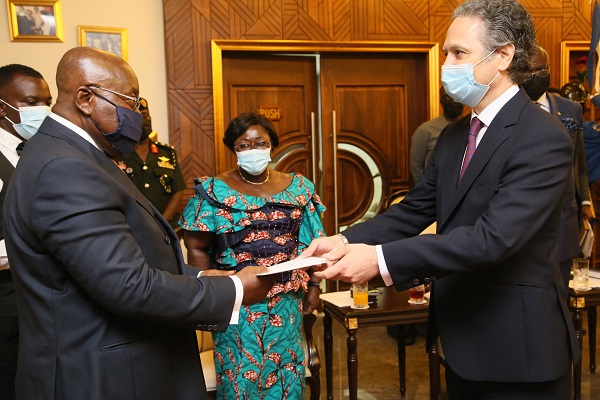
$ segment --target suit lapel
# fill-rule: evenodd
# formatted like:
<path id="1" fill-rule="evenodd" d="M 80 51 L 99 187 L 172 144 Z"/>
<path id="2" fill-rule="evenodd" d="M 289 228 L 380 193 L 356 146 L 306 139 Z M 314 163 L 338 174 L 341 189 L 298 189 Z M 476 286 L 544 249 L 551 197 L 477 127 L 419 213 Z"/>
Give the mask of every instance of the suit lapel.
<path id="1" fill-rule="evenodd" d="M 442 201 L 440 227 L 445 223 L 467 193 L 476 179 L 484 169 L 499 146 L 510 137 L 511 129 L 517 122 L 522 109 L 530 101 L 525 93 L 521 90 L 501 109 L 487 129 L 476 150 L 459 184 L 457 185 L 460 170 L 466 145 L 466 137 L 468 133 L 468 123 L 460 128 L 463 132 L 454 143 L 451 150 L 455 153 L 449 158 L 449 162 L 445 172 L 445 184 L 448 188 L 444 187 L 443 193 L 448 195 L 449 201 Z"/>

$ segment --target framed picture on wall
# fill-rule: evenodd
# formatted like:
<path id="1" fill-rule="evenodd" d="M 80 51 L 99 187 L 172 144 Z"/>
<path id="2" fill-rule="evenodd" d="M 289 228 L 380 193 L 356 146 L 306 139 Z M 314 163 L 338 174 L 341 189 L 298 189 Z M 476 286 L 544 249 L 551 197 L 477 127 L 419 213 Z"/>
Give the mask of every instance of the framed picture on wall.
<path id="1" fill-rule="evenodd" d="M 127 35 L 127 29 L 123 28 L 98 27 L 90 26 L 80 26 L 78 28 L 78 45 L 81 46 L 91 47 L 109 52 L 127 61 L 128 54 Z"/>
<path id="2" fill-rule="evenodd" d="M 62 16 L 60 0 L 23 0 L 19 1 L 7 0 L 7 7 L 9 24 L 10 40 L 15 41 L 44 42 L 63 42 L 63 37 Z"/>

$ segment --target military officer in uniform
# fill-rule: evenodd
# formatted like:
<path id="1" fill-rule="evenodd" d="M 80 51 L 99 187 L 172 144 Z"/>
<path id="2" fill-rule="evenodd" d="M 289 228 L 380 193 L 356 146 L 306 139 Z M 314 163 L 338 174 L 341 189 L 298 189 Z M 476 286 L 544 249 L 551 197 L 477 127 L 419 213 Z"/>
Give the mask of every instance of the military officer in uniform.
<path id="1" fill-rule="evenodd" d="M 151 140 L 149 136 L 153 133 L 150 114 L 147 101 L 141 98 L 139 109 L 143 116 L 143 130 L 141 139 L 130 156 L 117 159 L 118 166 L 123 170 L 136 186 L 172 226 L 177 232 L 180 228 L 177 223 L 180 215 L 178 211 L 180 199 L 186 186 L 173 146 Z"/>

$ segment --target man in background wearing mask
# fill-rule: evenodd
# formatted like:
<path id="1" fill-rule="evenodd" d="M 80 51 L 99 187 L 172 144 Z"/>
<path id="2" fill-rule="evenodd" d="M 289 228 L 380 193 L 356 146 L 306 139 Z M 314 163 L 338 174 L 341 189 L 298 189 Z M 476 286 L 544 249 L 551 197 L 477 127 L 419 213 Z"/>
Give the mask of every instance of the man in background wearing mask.
<path id="1" fill-rule="evenodd" d="M 317 255 L 329 258 L 331 266 L 314 274 L 317 278 L 336 279 L 356 283 L 365 282 L 380 274 L 385 282 L 400 291 L 432 281 L 427 348 L 439 337 L 446 361 L 446 387 L 450 399 L 570 399 L 572 362 L 580 358 L 581 352 L 567 305 L 567 291 L 561 279 L 556 244 L 563 197 L 572 173 L 572 147 L 563 125 L 554 117 L 537 107 L 519 87 L 529 72 L 531 58 L 535 50 L 535 29 L 528 11 L 517 0 L 466 0 L 454 12 L 443 47 L 446 57 L 440 76 L 446 92 L 457 101 L 473 108 L 471 115 L 447 126 L 440 136 L 433 154 L 421 178 L 402 201 L 368 221 L 354 226 L 337 235 L 314 240 L 301 256 Z M 437 234 L 418 234 L 437 220 Z"/>
<path id="2" fill-rule="evenodd" d="M 580 254 L 579 237 L 579 229 L 582 223 L 582 217 L 591 220 L 594 216 L 591 200 L 586 163 L 582 121 L 583 110 L 581 105 L 575 102 L 548 91 L 550 84 L 550 77 L 549 56 L 545 49 L 537 44 L 536 52 L 532 58 L 530 72 L 522 87 L 528 95 L 538 106 L 556 117 L 565 125 L 573 146 L 573 177 L 574 183 L 569 186 L 564 197 L 558 239 L 558 254 L 563 281 L 568 288 L 569 277 L 573 259 Z M 576 202 L 577 207 L 572 206 Z"/>
<path id="3" fill-rule="evenodd" d="M 135 185 L 162 215 L 177 232 L 181 229 L 178 223 L 180 214 L 178 208 L 183 191 L 186 187 L 174 147 L 160 142 L 153 141 L 148 137 L 153 133 L 151 117 L 146 99 L 141 98 L 139 109 L 143 117 L 142 134 L 140 141 L 135 147 L 135 151 L 130 155 L 117 158 L 118 165 L 127 175 Z"/>
<path id="4" fill-rule="evenodd" d="M 16 64 L 11 64 L 0 67 L 0 228 L 2 220 L 1 208 L 3 205 L 7 187 L 19 157 L 19 153 L 24 140 L 31 138 L 50 111 L 52 99 L 47 83 L 39 72 L 27 66 Z M 15 379 L 17 363 L 18 339 L 18 323 L 16 299 L 11 272 L 4 241 L 4 234 L 0 238 L 0 391 L 2 399 L 10 400 L 15 398 Z"/>
<path id="5" fill-rule="evenodd" d="M 236 323 L 241 305 L 262 301 L 272 286 L 274 277 L 256 277 L 257 273 L 266 272 L 266 267 L 250 267 L 229 276 L 198 277 L 198 270 L 184 263 L 179 240 L 167 222 L 116 165 L 114 158 L 133 151 L 141 136 L 142 117 L 139 112 L 138 81 L 133 69 L 122 59 L 110 53 L 88 47 L 76 47 L 66 52 L 58 64 L 56 78 L 58 97 L 52 111 L 26 146 L 12 177 L 4 204 L 4 228 L 6 244 L 11 263 L 20 318 L 20 341 L 16 383 L 17 397 L 21 399 L 102 400 L 134 399 L 161 400 L 206 399 L 206 395 L 194 329 L 221 331 Z"/>
<path id="6" fill-rule="evenodd" d="M 440 133 L 447 125 L 458 120 L 462 116 L 464 105 L 455 101 L 447 94 L 442 86 L 439 91 L 440 103 L 443 109 L 443 115 L 439 116 L 420 125 L 412 135 L 410 153 L 410 171 L 414 181 L 416 183 L 422 175 L 425 168 L 434 148 Z"/>

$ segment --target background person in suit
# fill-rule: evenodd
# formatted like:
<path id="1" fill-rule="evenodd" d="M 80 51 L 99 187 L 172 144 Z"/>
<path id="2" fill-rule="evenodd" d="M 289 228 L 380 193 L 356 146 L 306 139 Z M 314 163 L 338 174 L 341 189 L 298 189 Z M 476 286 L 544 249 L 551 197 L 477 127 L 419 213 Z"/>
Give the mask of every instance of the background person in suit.
<path id="1" fill-rule="evenodd" d="M 473 110 L 472 115 L 448 126 L 440 136 L 435 150 L 422 178 L 403 200 L 369 221 L 344 231 L 348 245 L 340 235 L 315 240 L 301 256 L 324 255 L 333 263 L 315 276 L 361 283 L 381 274 L 385 282 L 399 290 L 433 280 L 428 333 L 429 345 L 438 333 L 446 359 L 446 386 L 450 399 L 570 399 L 570 367 L 581 355 L 566 302 L 567 295 L 558 264 L 556 241 L 564 194 L 572 173 L 572 147 L 564 127 L 558 120 L 535 105 L 519 86 L 528 72 L 535 45 L 535 31 L 529 13 L 516 0 L 467 0 L 456 9 L 443 48 L 447 56 L 442 71 L 442 81 L 447 93 Z M 437 235 L 418 235 L 433 222 L 437 220 Z"/>
<path id="2" fill-rule="evenodd" d="M 272 278 L 257 278 L 255 274 L 264 271 L 265 267 L 250 267 L 232 276 L 198 277 L 198 270 L 183 263 L 179 240 L 166 221 L 113 162 L 116 156 L 132 151 L 141 134 L 137 77 L 130 66 L 120 58 L 106 52 L 87 47 L 77 47 L 66 52 L 57 68 L 58 99 L 49 116 L 25 148 L 13 175 L 4 204 L 4 227 L 8 252 L 12 266 L 20 318 L 20 341 L 16 388 L 18 399 L 205 399 L 206 395 L 196 341 L 195 328 L 213 331 L 224 330 L 235 320 L 240 304 L 249 304 L 263 299 L 272 285 Z"/>
<path id="3" fill-rule="evenodd" d="M 440 133 L 447 125 L 458 120 L 462 116 L 464 105 L 456 101 L 447 95 L 443 87 L 441 87 L 439 93 L 440 99 L 440 103 L 443 109 L 443 115 L 437 117 L 422 124 L 416 129 L 411 138 L 410 157 L 410 171 L 415 183 L 421 177 L 434 148 Z"/>
<path id="4" fill-rule="evenodd" d="M 575 102 L 556 94 L 548 92 L 550 81 L 550 72 L 548 52 L 537 44 L 536 52 L 532 58 L 529 75 L 522 85 L 523 88 L 528 95 L 539 107 L 555 116 L 565 125 L 573 146 L 573 184 L 568 186 L 567 193 L 564 197 L 562 214 L 558 237 L 558 254 L 561 271 L 564 283 L 568 288 L 572 260 L 580 254 L 579 237 L 579 230 L 583 218 L 591 219 L 594 217 L 588 180 L 583 135 L 583 110 L 581 104 Z"/>
<path id="5" fill-rule="evenodd" d="M 18 64 L 11 64 L 0 67 L 0 210 L 3 204 L 9 182 L 19 157 L 17 149 L 24 139 L 15 129 L 15 125 L 23 135 L 27 136 L 27 132 L 22 130 L 26 123 L 31 133 L 38 128 L 49 109 L 43 110 L 51 105 L 52 99 L 48 85 L 41 74 L 32 68 Z M 16 297 L 4 240 L 3 233 L 0 237 L 0 392 L 5 400 L 15 399 L 15 379 L 17 363 L 18 341 L 18 323 Z M 35 119 L 31 119 L 29 111 L 34 111 Z M 2 215 L 0 211 L 0 227 L 2 226 Z M 24 113 L 22 120 L 19 110 Z M 39 115 L 36 111 L 42 111 Z"/>

